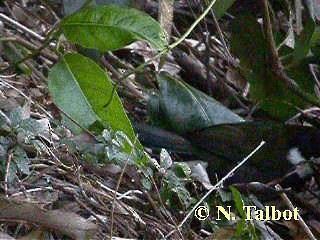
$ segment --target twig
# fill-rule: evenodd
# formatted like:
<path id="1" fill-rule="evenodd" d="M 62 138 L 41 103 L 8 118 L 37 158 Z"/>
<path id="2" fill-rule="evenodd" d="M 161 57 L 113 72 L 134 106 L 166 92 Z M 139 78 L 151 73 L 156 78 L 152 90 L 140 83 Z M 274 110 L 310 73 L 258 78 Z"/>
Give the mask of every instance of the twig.
<path id="1" fill-rule="evenodd" d="M 184 238 L 180 230 L 178 225 L 177 224 L 174 220 L 170 212 L 168 210 L 167 212 L 169 213 L 167 214 L 169 218 L 173 224 L 175 228 L 176 231 L 178 231 L 178 233 L 182 240 L 184 240 Z M 151 175 L 151 179 L 154 186 L 159 199 L 160 203 L 165 210 L 165 206 L 163 201 L 162 200 L 161 195 L 155 181 L 153 177 Z"/>
<path id="2" fill-rule="evenodd" d="M 297 213 L 299 221 L 298 222 L 300 225 L 304 230 L 308 236 L 311 240 L 316 240 L 316 238 L 311 231 L 299 213 Z M 287 205 L 291 211 L 294 211 L 295 207 L 294 206 L 288 197 L 283 191 L 281 194 L 280 192 L 280 196 L 284 201 Z M 282 187 L 278 184 L 275 186 L 276 190 L 282 191 Z"/>
<path id="3" fill-rule="evenodd" d="M 221 43 L 223 47 L 226 54 L 226 56 L 228 60 L 228 64 L 230 63 L 234 63 L 233 57 L 230 52 L 226 42 L 224 36 L 217 19 L 214 11 L 212 10 L 211 9 L 211 13 L 213 20 L 214 26 L 215 26 L 218 33 L 218 35 L 221 41 Z M 207 3 L 209 2 L 206 0 L 206 4 Z"/>
<path id="4" fill-rule="evenodd" d="M 28 33 L 29 34 L 38 40 L 43 42 L 46 39 L 37 33 L 24 26 L 18 22 L 10 18 L 4 14 L 2 13 L 0 13 L 0 19 L 2 19 L 14 26 L 18 28 L 24 32 Z"/>
<path id="5" fill-rule="evenodd" d="M 146 62 L 141 64 L 134 69 L 126 73 L 120 78 L 118 83 L 114 85 L 113 90 L 114 93 L 118 86 L 118 84 L 128 77 L 144 68 L 146 66 L 153 61 L 159 58 L 183 42 L 191 33 L 199 23 L 200 21 L 204 19 L 206 15 L 210 12 L 210 10 L 213 6 L 217 0 L 212 0 L 212 1 L 201 15 L 195 21 L 185 33 L 177 40 L 166 48 L 161 51 L 153 57 Z M 105 107 L 107 107 L 111 102 L 114 94 L 112 94 L 112 95 L 109 100 L 108 100 L 104 106 Z"/>
<path id="6" fill-rule="evenodd" d="M 296 0 L 294 1 L 295 9 L 296 25 L 296 31 L 298 35 L 301 33 L 303 27 L 302 24 L 302 4 L 301 0 Z"/>
<path id="7" fill-rule="evenodd" d="M 193 213 L 198 206 L 214 191 L 218 189 L 223 183 L 226 180 L 231 176 L 242 166 L 246 163 L 248 159 L 249 159 L 266 143 L 265 141 L 261 141 L 261 143 L 246 157 L 236 166 L 227 174 L 219 181 L 212 187 L 210 189 L 197 203 L 189 212 L 186 216 L 181 222 L 178 226 L 178 228 L 181 228 L 183 225 L 189 218 Z M 165 239 L 172 235 L 176 230 L 175 228 L 174 230 L 169 233 L 165 236 Z"/>
<path id="8" fill-rule="evenodd" d="M 8 36 L 8 38 L 6 39 L 1 40 L 4 41 L 14 41 L 30 50 L 34 50 L 34 51 L 38 49 L 39 47 L 32 43 L 24 39 L 19 36 L 11 35 L 13 36 Z M 41 51 L 41 54 L 45 57 L 51 61 L 56 61 L 58 60 L 58 56 L 48 52 L 48 53 L 44 51 Z"/>
<path id="9" fill-rule="evenodd" d="M 5 176 L 4 181 L 5 179 L 4 188 L 5 195 L 8 199 L 9 196 L 8 195 L 8 181 L 10 174 L 10 167 L 12 159 L 12 150 L 11 148 L 8 152 L 8 158 L 6 167 Z"/>
<path id="10" fill-rule="evenodd" d="M 50 45 L 52 38 L 52 37 L 56 32 L 56 31 L 58 28 L 59 24 L 54 25 L 52 28 L 44 39 L 44 42 L 42 46 L 41 46 L 35 51 L 23 58 L 13 63 L 13 64 L 6 68 L 0 71 L 0 74 L 4 72 L 5 72 L 13 67 L 17 66 L 19 64 L 31 58 L 33 58 L 39 55 L 43 49 L 49 45 Z"/>
<path id="11" fill-rule="evenodd" d="M 185 40 L 191 33 L 194 29 L 199 23 L 200 21 L 204 19 L 204 17 L 208 14 L 210 10 L 213 6 L 215 4 L 216 0 L 212 0 L 212 1 L 208 6 L 205 11 L 201 14 L 199 18 L 195 20 L 195 21 L 185 33 L 177 40 L 166 48 L 161 51 L 147 62 L 141 64 L 131 71 L 130 71 L 122 76 L 120 80 L 120 81 L 125 79 L 134 73 L 142 69 L 150 63 L 156 59 L 160 57 L 168 52 L 177 46 Z"/>
<path id="12" fill-rule="evenodd" d="M 173 22 L 173 14 L 174 4 L 174 0 L 160 0 L 159 3 L 159 11 L 158 9 L 159 15 L 159 21 L 161 25 L 165 31 L 166 37 L 168 41 L 169 42 L 171 34 Z"/>
<path id="13" fill-rule="evenodd" d="M 139 190 L 130 190 L 124 193 L 120 193 L 108 187 L 99 181 L 96 181 L 96 182 L 99 186 L 100 187 L 105 190 L 108 191 L 112 192 L 112 193 L 117 195 L 117 200 L 120 200 L 124 198 L 125 199 L 131 200 L 136 198 L 137 197 L 133 195 L 136 194 L 141 194 L 139 195 L 143 194 L 143 192 Z M 132 195 L 134 196 L 129 196 Z"/>
<path id="14" fill-rule="evenodd" d="M 46 116 L 52 119 L 53 118 L 49 112 L 45 110 L 46 109 L 42 107 L 39 103 L 35 102 L 21 91 L 21 90 L 17 88 L 3 80 L 2 81 L 2 76 L 0 76 L 0 85 L 5 86 L 11 88 L 16 91 L 27 100 L 31 102 L 33 104 L 37 106 L 42 111 L 46 114 Z"/>
<path id="15" fill-rule="evenodd" d="M 185 33 L 175 42 L 170 45 L 169 44 L 169 49 L 172 49 L 177 46 L 185 40 L 191 33 L 199 23 L 199 22 L 203 20 L 208 13 L 209 13 L 211 8 L 212 8 L 216 1 L 217 0 L 212 0 L 211 2 L 205 10 L 199 17 L 199 18 L 195 20 L 195 21 Z"/>
<path id="16" fill-rule="evenodd" d="M 39 187 L 31 189 L 23 190 L 23 192 L 21 191 L 22 192 L 17 192 L 10 195 L 12 197 L 16 197 L 22 195 L 26 193 L 33 193 L 43 191 L 47 191 L 51 190 L 50 191 L 54 190 L 53 187 L 49 186 L 45 187 Z"/>
<path id="17" fill-rule="evenodd" d="M 271 21 L 270 16 L 268 1 L 269 0 L 265 0 L 263 1 L 264 19 L 264 23 L 263 25 L 265 30 L 267 41 L 269 45 L 269 50 L 271 55 L 270 58 L 272 68 L 275 69 L 282 68 L 281 62 L 280 62 L 276 45 L 274 38 Z"/>

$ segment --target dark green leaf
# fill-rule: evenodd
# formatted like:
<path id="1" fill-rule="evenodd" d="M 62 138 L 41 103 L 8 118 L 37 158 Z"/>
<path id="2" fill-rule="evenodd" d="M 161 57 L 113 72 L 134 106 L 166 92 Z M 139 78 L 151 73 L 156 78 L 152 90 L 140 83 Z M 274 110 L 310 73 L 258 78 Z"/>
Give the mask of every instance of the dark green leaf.
<path id="1" fill-rule="evenodd" d="M 176 164 L 175 162 L 173 169 L 176 175 L 180 178 L 189 178 L 191 174 L 191 168 L 185 163 L 181 163 L 177 162 Z"/>
<path id="2" fill-rule="evenodd" d="M 215 15 L 216 18 L 219 19 L 224 15 L 228 8 L 230 8 L 235 1 L 236 0 L 217 0 L 213 7 L 213 8 Z"/>
<path id="3" fill-rule="evenodd" d="M 116 50 L 121 48 L 137 40 L 145 40 L 158 50 L 164 49 L 167 45 L 164 32 L 158 22 L 146 14 L 137 10 L 113 5 L 111 5 L 84 9 L 70 16 L 64 20 L 61 25 L 62 29 L 68 40 L 69 40 L 87 48 L 97 49 L 101 51 Z"/>
<path id="4" fill-rule="evenodd" d="M 243 121 L 243 119 L 225 107 L 217 101 L 202 92 L 179 80 L 174 78 L 166 73 L 161 73 L 158 79 L 160 90 L 160 107 L 163 114 L 161 118 L 166 120 L 171 128 L 179 133 L 183 133 L 222 123 L 235 123 Z"/>
<path id="5" fill-rule="evenodd" d="M 230 188 L 233 195 L 234 203 L 235 201 L 236 208 L 240 215 L 242 219 L 246 219 L 247 218 L 244 208 L 244 203 L 241 196 L 240 192 L 234 187 L 230 186 L 229 188 Z"/>
<path id="6" fill-rule="evenodd" d="M 20 147 L 16 147 L 13 152 L 13 159 L 18 171 L 21 173 L 28 175 L 30 174 L 30 170 L 29 170 L 31 163 L 28 157 L 27 156 L 26 152 Z"/>

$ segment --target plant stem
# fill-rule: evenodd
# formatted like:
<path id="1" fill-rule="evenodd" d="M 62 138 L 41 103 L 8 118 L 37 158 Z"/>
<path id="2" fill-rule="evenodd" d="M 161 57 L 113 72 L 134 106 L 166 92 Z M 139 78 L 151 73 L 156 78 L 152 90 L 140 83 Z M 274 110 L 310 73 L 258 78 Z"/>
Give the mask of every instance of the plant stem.
<path id="1" fill-rule="evenodd" d="M 205 17 L 210 11 L 210 10 L 213 6 L 217 0 L 212 0 L 211 2 L 205 10 L 195 21 L 185 33 L 176 41 L 170 45 L 169 44 L 169 49 L 172 49 L 182 43 L 191 33 L 199 23 L 201 21 L 205 18 Z"/>

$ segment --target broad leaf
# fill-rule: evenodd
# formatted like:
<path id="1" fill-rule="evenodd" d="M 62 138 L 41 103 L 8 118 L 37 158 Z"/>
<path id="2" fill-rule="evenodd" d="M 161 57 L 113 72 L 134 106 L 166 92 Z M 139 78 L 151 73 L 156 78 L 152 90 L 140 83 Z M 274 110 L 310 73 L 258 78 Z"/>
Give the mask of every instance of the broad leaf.
<path id="1" fill-rule="evenodd" d="M 199 129 L 218 124 L 227 123 L 237 123 L 243 121 L 243 119 L 225 107 L 217 101 L 200 91 L 183 82 L 176 79 L 166 73 L 161 73 L 158 79 L 160 90 L 160 106 L 163 116 L 160 117 L 166 120 L 169 126 L 178 133 L 183 133 Z"/>
<path id="2" fill-rule="evenodd" d="M 93 49 L 97 49 L 101 51 L 116 50 L 121 48 L 137 40 L 145 40 L 158 50 L 164 49 L 167 45 L 164 32 L 158 22 L 148 15 L 135 9 L 131 9 L 114 5 L 108 5 L 84 9 L 68 17 L 62 21 L 61 27 L 67 39 L 84 47 Z"/>
<path id="3" fill-rule="evenodd" d="M 84 127 L 88 128 L 96 122 L 102 123 L 107 122 L 115 130 L 123 131 L 130 139 L 133 143 L 135 140 L 135 134 L 128 118 L 125 112 L 120 99 L 116 93 L 112 96 L 113 90 L 113 86 L 109 77 L 98 65 L 91 60 L 78 54 L 66 54 L 52 69 L 49 75 L 49 89 L 55 103 L 76 121 Z M 113 97 L 109 105 L 105 107 L 111 97 Z"/>

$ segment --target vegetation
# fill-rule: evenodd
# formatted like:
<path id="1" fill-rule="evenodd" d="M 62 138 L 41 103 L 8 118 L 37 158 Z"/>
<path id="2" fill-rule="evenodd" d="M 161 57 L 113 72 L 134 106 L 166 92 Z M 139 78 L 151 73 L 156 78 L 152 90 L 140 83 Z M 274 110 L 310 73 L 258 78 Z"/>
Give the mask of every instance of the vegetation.
<path id="1" fill-rule="evenodd" d="M 30 0 L 26 1 L 1 1 L 0 6 L 0 149 L 1 170 L 0 199 L 0 239 L 277 239 L 315 239 L 320 236 L 319 201 L 319 158 L 319 141 L 319 83 L 320 11 L 317 1 L 260 1 L 224 0 L 202 1 L 142 0 L 136 1 L 88 0 L 75 1 L 65 0 L 46 1 Z M 248 221 L 243 207 L 248 205 L 263 209 L 263 205 L 272 205 L 283 210 L 298 206 L 300 210 L 299 221 Z M 289 137 L 292 133 L 305 144 L 311 153 L 315 148 L 318 155 L 293 170 L 279 160 L 288 156 L 286 144 L 292 141 L 275 137 Z M 310 177 L 297 187 L 298 180 L 285 186 L 294 190 L 268 184 L 271 180 L 281 184 L 286 181 L 277 179 L 302 170 Z M 233 220 L 218 219 L 215 210 L 217 206 L 230 207 Z M 210 209 L 210 216 L 200 221 L 195 214 L 200 205 Z M 262 183 L 247 183 L 256 177 L 257 172 Z M 283 123 L 296 124 L 289 127 Z M 236 178 L 239 171 L 242 179 Z"/>

